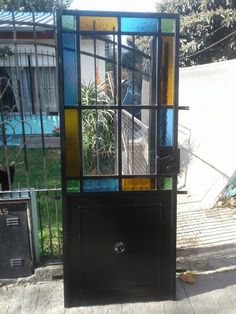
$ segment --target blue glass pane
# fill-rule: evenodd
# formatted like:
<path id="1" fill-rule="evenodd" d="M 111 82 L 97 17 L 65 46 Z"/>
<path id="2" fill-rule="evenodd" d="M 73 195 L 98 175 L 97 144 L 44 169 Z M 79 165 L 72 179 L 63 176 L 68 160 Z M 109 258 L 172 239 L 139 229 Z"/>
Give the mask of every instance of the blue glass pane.
<path id="1" fill-rule="evenodd" d="M 160 112 L 160 142 L 161 146 L 172 146 L 173 144 L 173 136 L 172 138 L 173 132 L 173 109 L 161 109 Z"/>
<path id="2" fill-rule="evenodd" d="M 72 33 L 63 33 L 63 59 L 64 81 L 64 105 L 67 106 L 76 106 L 77 104 L 77 73 L 76 68 L 77 70 L 76 53 L 76 35 Z"/>
<path id="3" fill-rule="evenodd" d="M 97 192 L 114 191 L 118 191 L 119 188 L 118 179 L 85 179 L 84 182 L 84 192 Z"/>
<path id="4" fill-rule="evenodd" d="M 121 31 L 124 32 L 157 32 L 158 28 L 158 19 L 154 18 L 136 18 L 124 17 L 122 18 L 121 19 Z"/>

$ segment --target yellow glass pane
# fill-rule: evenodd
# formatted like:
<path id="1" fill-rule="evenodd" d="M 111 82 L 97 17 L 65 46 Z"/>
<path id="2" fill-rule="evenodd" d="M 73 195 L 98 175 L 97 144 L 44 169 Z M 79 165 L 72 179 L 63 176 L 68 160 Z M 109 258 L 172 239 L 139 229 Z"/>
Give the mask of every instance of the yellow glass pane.
<path id="1" fill-rule="evenodd" d="M 122 179 L 122 189 L 123 191 L 134 190 L 151 190 L 155 188 L 155 182 L 153 178 L 125 178 L 127 179 Z"/>
<path id="2" fill-rule="evenodd" d="M 78 177 L 80 173 L 79 153 L 78 132 L 78 111 L 75 109 L 65 109 L 64 113 L 65 123 L 65 161 L 66 173 L 66 177 Z"/>
<path id="3" fill-rule="evenodd" d="M 173 93 L 174 83 L 173 81 L 174 77 L 174 73 L 173 52 L 173 37 L 162 37 L 162 52 L 161 75 L 160 97 L 161 106 L 162 105 L 173 105 Z"/>
<path id="4" fill-rule="evenodd" d="M 80 19 L 80 30 L 87 30 L 106 31 L 117 31 L 118 27 L 117 18 L 115 17 L 106 17 L 88 16 L 81 16 Z"/>

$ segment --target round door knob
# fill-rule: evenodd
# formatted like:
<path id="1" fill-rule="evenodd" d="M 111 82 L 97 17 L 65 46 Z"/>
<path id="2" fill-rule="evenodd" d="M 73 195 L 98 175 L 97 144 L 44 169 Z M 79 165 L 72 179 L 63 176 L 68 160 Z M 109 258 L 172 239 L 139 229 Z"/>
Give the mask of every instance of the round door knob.
<path id="1" fill-rule="evenodd" d="M 123 241 L 119 241 L 115 243 L 114 246 L 114 250 L 116 254 L 124 254 L 126 251 L 126 246 L 124 242 Z"/>

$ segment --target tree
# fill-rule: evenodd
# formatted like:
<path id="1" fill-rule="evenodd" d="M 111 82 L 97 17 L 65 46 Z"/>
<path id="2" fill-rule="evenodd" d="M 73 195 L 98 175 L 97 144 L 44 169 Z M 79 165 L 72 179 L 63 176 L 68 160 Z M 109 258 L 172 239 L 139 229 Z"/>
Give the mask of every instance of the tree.
<path id="1" fill-rule="evenodd" d="M 39 12 L 50 12 L 54 9 L 62 8 L 66 8 L 71 4 L 73 0 L 0 0 L 0 10 L 7 10 L 11 11 L 14 7 L 14 10 L 19 11 L 26 11 L 30 12 L 34 10 L 34 11 Z"/>
<path id="2" fill-rule="evenodd" d="M 176 13 L 180 14 L 180 66 L 189 66 L 197 64 L 201 64 L 231 59 L 236 58 L 236 0 L 166 0 L 166 1 L 157 5 L 157 12 L 163 12 Z"/>

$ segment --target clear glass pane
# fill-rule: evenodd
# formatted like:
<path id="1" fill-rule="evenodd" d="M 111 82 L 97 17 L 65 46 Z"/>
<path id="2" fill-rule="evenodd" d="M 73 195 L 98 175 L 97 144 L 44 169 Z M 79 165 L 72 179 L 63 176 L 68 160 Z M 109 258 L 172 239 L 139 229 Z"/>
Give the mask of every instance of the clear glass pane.
<path id="1" fill-rule="evenodd" d="M 64 105 L 67 106 L 76 106 L 77 104 L 77 93 L 78 89 L 77 74 L 77 67 L 76 44 L 76 35 L 72 33 L 63 33 L 62 37 L 63 43 L 63 62 L 64 84 Z"/>
<path id="2" fill-rule="evenodd" d="M 87 30 L 106 31 L 117 31 L 118 26 L 117 17 L 108 17 L 88 16 L 81 16 L 80 19 L 80 30 Z"/>
<path id="3" fill-rule="evenodd" d="M 116 36 L 108 35 L 101 38 L 97 38 L 90 36 L 81 36 L 80 40 L 81 52 L 81 78 L 82 86 L 81 92 L 83 105 L 102 105 L 106 104 L 113 105 L 117 105 L 117 40 Z"/>
<path id="4" fill-rule="evenodd" d="M 126 110 L 122 110 L 122 129 L 122 174 L 125 175 L 142 175 L 155 173 L 156 143 L 155 144 L 156 132 L 156 114 L 155 110 L 139 109 L 131 109 L 128 111 Z"/>
<path id="5" fill-rule="evenodd" d="M 118 119 L 116 110 L 104 109 L 82 109 L 83 147 L 84 175 L 110 175 L 117 174 L 117 123 Z"/>
<path id="6" fill-rule="evenodd" d="M 158 19 L 154 18 L 140 18 L 126 17 L 122 17 L 121 20 L 121 31 L 124 32 L 157 32 L 158 30 Z"/>
<path id="7" fill-rule="evenodd" d="M 151 81 L 152 66 L 151 53 L 151 44 L 154 37 L 148 36 L 122 36 L 122 63 L 121 76 L 122 80 L 121 89 L 122 105 L 149 105 L 153 103 L 150 96 L 152 82 Z"/>

